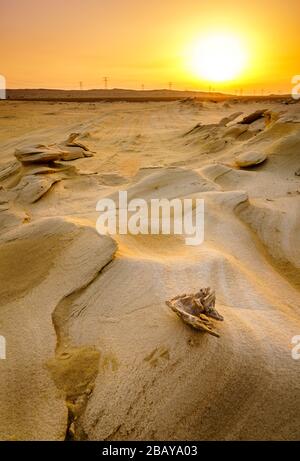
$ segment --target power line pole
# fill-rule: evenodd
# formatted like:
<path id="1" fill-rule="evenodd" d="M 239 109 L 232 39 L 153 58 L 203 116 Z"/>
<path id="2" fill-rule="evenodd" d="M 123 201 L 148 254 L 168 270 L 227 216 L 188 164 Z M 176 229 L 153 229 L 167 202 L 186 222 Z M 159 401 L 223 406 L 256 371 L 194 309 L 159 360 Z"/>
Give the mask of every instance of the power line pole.
<path id="1" fill-rule="evenodd" d="M 145 85 L 143 83 L 141 86 L 142 91 L 146 90 L 145 89 Z"/>
<path id="2" fill-rule="evenodd" d="M 108 77 L 103 77 L 104 87 L 107 91 L 108 85 Z"/>
<path id="3" fill-rule="evenodd" d="M 172 89 L 173 83 L 171 82 L 169 82 L 168 85 L 170 92 Z"/>
<path id="4" fill-rule="evenodd" d="M 83 88 L 83 83 L 81 80 L 79 83 L 80 90 L 84 89 Z"/>

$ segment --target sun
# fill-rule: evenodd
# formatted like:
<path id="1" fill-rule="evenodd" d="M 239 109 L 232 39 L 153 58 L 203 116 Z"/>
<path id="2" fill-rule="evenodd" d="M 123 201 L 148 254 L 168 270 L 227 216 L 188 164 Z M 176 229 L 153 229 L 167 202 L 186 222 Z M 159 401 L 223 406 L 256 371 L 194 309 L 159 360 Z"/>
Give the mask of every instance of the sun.
<path id="1" fill-rule="evenodd" d="M 204 80 L 215 82 L 222 82 L 232 80 L 240 74 L 245 66 L 247 59 L 247 53 L 245 48 L 239 38 L 229 34 L 213 34 L 202 38 L 191 48 L 189 60 L 192 72 L 196 75 Z"/>

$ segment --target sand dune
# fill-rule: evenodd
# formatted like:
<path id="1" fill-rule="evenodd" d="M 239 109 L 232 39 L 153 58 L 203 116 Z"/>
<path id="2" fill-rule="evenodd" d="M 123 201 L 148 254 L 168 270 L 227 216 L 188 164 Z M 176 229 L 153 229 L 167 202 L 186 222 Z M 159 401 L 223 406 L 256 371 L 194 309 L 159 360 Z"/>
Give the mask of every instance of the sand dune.
<path id="1" fill-rule="evenodd" d="M 190 101 L 96 104 L 1 101 L 0 214 L 0 243 L 1 299 L 0 332 L 7 340 L 7 360 L 0 360 L 0 438 L 18 440 L 64 439 L 115 440 L 142 439 L 152 440 L 273 439 L 294 440 L 300 437 L 300 401 L 299 362 L 291 358 L 291 337 L 300 334 L 300 175 L 300 105 L 268 100 L 262 102 L 236 101 L 214 103 Z M 97 201 L 104 197 L 116 198 L 119 190 L 128 190 L 128 198 L 203 198 L 205 202 L 205 241 L 199 246 L 185 246 L 184 235 L 123 235 L 102 238 L 95 231 Z M 202 287 L 212 287 L 216 293 L 216 308 L 225 319 L 216 325 L 219 338 L 194 330 L 180 320 L 164 303 L 180 293 L 196 293 Z M 77 159 L 63 158 L 61 143 L 77 132 Z M 57 155 L 50 164 L 44 150 L 42 164 L 23 161 L 26 155 L 40 155 L 35 149 L 42 144 Z M 82 145 L 94 155 L 87 157 L 82 151 Z"/>

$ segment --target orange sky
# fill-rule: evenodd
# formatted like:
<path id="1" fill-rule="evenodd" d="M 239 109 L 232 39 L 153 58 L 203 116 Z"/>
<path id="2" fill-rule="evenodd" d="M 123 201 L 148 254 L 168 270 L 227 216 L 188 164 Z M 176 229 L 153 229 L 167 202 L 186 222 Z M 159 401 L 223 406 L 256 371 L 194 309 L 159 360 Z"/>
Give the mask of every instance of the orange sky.
<path id="1" fill-rule="evenodd" d="M 292 75 L 300 74 L 299 26 L 300 20 L 300 0 L 251 0 L 226 0 L 204 1 L 196 0 L 73 0 L 45 0 L 0 0 L 0 73 L 6 77 L 8 88 L 22 87 L 77 88 L 82 80 L 85 88 L 103 87 L 103 76 L 109 76 L 109 87 L 140 88 L 143 82 L 147 89 L 167 87 L 167 82 L 172 81 L 174 89 L 192 89 L 207 90 L 210 83 L 203 80 L 192 72 L 187 62 L 187 51 L 204 35 L 221 31 L 232 34 L 240 40 L 247 51 L 247 63 L 239 77 L 231 81 L 211 85 L 217 90 L 232 91 L 242 88 L 245 93 L 260 93 L 262 88 L 267 92 L 290 92 Z"/>

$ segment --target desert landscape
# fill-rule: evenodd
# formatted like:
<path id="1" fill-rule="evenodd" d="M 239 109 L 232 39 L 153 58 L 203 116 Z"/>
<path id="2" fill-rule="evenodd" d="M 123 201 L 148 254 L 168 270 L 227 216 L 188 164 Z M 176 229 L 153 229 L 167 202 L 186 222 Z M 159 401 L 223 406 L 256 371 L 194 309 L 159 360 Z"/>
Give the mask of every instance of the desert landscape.
<path id="1" fill-rule="evenodd" d="M 193 97 L 171 101 L 107 102 L 22 101 L 0 100 L 0 248 L 1 295 L 0 334 L 6 338 L 7 359 L 0 362 L 0 440 L 295 440 L 300 438 L 300 402 L 299 361 L 292 359 L 292 338 L 300 333 L 300 104 L 289 98 L 229 98 L 225 100 L 199 99 Z M 203 198 L 205 203 L 205 240 L 200 246 L 185 246 L 184 235 L 129 235 L 101 236 L 96 232 L 97 200 L 106 197 L 114 197 L 119 190 L 128 190 L 128 197 L 149 200 L 153 198 Z M 224 321 L 210 320 L 216 335 L 197 330 L 183 321 L 166 302 L 183 293 L 195 293 L 207 286 L 216 292 L 216 310 Z"/>

